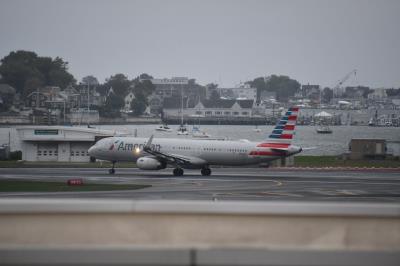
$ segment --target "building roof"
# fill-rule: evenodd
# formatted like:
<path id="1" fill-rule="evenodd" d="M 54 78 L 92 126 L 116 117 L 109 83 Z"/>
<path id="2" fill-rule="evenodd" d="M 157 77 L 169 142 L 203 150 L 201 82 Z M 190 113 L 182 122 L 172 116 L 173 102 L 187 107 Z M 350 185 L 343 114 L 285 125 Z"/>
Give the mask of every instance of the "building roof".
<path id="1" fill-rule="evenodd" d="M 202 103 L 205 108 L 222 108 L 226 109 L 228 108 L 232 108 L 235 103 L 237 102 L 241 108 L 252 108 L 254 100 L 230 100 L 222 99 L 218 99 L 216 100 L 203 100 Z"/>
<path id="2" fill-rule="evenodd" d="M 0 93 L 3 94 L 15 94 L 16 90 L 11 86 L 7 84 L 0 84 Z"/>
<path id="3" fill-rule="evenodd" d="M 254 100 L 229 100 L 225 99 L 207 100 L 206 99 L 201 101 L 201 103 L 204 107 L 205 108 L 218 108 L 227 109 L 232 108 L 235 103 L 238 103 L 241 108 L 252 108 L 253 106 Z M 181 98 L 171 97 L 169 98 L 165 98 L 163 104 L 163 108 L 168 109 L 177 109 L 181 108 Z M 198 103 L 192 100 L 187 100 L 187 96 L 183 100 L 183 107 L 186 108 L 194 108 L 197 104 Z"/>

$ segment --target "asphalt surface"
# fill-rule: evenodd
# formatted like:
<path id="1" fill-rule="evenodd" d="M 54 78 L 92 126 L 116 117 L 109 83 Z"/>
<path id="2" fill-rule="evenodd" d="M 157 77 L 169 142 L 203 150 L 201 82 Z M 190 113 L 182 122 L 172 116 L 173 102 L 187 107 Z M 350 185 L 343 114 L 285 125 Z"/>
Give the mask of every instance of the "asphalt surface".
<path id="1" fill-rule="evenodd" d="M 400 171 L 367 170 L 353 171 L 331 170 L 278 170 L 259 168 L 214 168 L 211 176 L 205 177 L 201 176 L 198 170 L 185 170 L 185 175 L 181 177 L 171 176 L 172 168 L 159 171 L 146 171 L 138 169 L 116 169 L 116 174 L 112 175 L 108 174 L 108 169 L 80 168 L 2 168 L 0 172 L 0 179 L 19 179 L 49 181 L 65 181 L 72 178 L 82 178 L 84 182 L 123 184 L 141 184 L 152 185 L 152 187 L 138 190 L 119 191 L 83 192 L 54 192 L 48 193 L 34 192 L 0 193 L 0 197 L 30 197 L 53 198 L 102 198 L 125 199 L 143 199 L 147 200 L 156 199 L 191 200 L 256 200 L 260 201 L 279 200 L 373 202 L 400 202 Z"/>

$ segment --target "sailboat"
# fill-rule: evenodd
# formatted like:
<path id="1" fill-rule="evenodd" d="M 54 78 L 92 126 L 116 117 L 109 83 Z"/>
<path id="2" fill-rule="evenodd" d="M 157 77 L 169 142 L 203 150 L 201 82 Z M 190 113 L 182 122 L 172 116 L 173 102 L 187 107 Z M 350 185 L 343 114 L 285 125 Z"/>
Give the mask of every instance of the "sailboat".
<path id="1" fill-rule="evenodd" d="M 183 88 L 181 88 L 181 122 L 179 128 L 178 127 L 177 134 L 180 135 L 188 135 L 189 133 L 186 126 L 184 125 L 183 124 Z"/>
<path id="2" fill-rule="evenodd" d="M 257 127 L 259 126 L 257 124 L 256 126 L 253 130 L 254 132 L 259 133 L 261 132 L 261 129 Z"/>

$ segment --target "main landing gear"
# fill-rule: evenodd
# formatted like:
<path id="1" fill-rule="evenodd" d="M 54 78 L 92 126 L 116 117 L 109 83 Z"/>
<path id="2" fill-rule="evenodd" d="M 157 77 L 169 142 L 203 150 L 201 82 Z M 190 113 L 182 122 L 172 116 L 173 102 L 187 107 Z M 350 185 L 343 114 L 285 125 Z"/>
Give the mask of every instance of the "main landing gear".
<path id="1" fill-rule="evenodd" d="M 112 167 L 113 168 L 109 169 L 109 174 L 114 174 L 115 172 L 115 163 L 117 162 L 113 161 L 112 162 Z"/>
<path id="2" fill-rule="evenodd" d="M 178 167 L 173 170 L 173 175 L 176 176 L 182 176 L 184 174 L 184 170 L 182 168 Z M 207 167 L 201 169 L 201 173 L 203 176 L 207 176 L 211 175 L 211 169 Z"/>
<path id="3" fill-rule="evenodd" d="M 201 170 L 201 174 L 204 176 L 208 176 L 211 175 L 211 169 L 209 168 L 202 168 Z"/>
<path id="4" fill-rule="evenodd" d="M 175 168 L 173 171 L 174 176 L 182 176 L 184 174 L 184 170 L 181 168 Z"/>

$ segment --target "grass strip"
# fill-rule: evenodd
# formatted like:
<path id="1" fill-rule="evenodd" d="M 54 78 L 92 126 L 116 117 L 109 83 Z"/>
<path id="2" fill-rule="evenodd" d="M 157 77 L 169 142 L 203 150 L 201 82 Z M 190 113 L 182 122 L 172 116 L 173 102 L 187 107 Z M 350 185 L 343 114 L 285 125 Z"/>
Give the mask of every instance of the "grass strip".
<path id="1" fill-rule="evenodd" d="M 0 168 L 111 168 L 113 163 L 107 162 L 95 162 L 93 163 L 85 162 L 79 163 L 81 162 L 37 162 L 15 161 L 0 161 Z M 116 165 L 117 168 L 136 168 L 136 163 L 132 162 L 118 162 Z"/>
<path id="2" fill-rule="evenodd" d="M 356 167 L 379 168 L 400 168 L 400 160 L 366 160 L 368 159 L 360 160 L 343 160 L 336 156 L 295 156 L 294 161 L 294 166 L 297 167 Z"/>
<path id="3" fill-rule="evenodd" d="M 66 192 L 89 191 L 101 191 L 124 190 L 133 190 L 151 187 L 150 185 L 123 184 L 113 184 L 91 183 L 84 183 L 81 185 L 71 186 L 64 182 L 50 182 L 38 181 L 18 180 L 14 180 L 4 179 L 0 181 L 0 192 Z"/>

